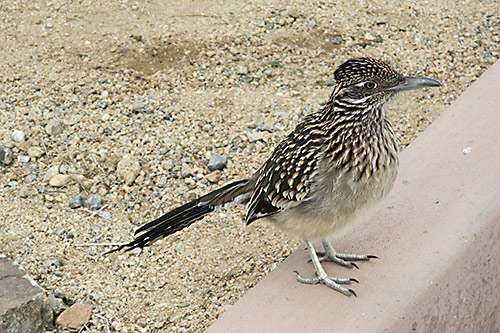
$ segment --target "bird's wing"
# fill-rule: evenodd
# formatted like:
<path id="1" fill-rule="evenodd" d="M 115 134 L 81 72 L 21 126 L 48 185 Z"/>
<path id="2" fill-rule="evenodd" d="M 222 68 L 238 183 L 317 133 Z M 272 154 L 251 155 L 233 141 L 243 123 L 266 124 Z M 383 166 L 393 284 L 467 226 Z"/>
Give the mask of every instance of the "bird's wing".
<path id="1" fill-rule="evenodd" d="M 297 126 L 296 130 L 280 143 L 276 148 L 271 156 L 258 172 L 259 176 L 249 202 L 249 207 L 245 222 L 249 224 L 255 220 L 261 218 L 278 213 L 284 209 L 295 207 L 307 198 L 312 183 L 315 177 L 318 166 L 317 154 L 322 149 L 322 145 L 324 138 L 323 132 L 302 124 Z"/>

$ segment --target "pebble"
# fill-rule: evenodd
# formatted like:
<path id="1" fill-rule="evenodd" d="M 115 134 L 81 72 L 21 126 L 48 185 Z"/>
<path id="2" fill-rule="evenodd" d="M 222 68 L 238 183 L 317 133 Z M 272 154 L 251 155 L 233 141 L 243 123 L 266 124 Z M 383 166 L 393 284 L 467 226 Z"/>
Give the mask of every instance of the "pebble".
<path id="1" fill-rule="evenodd" d="M 89 197 L 86 202 L 87 207 L 91 210 L 99 210 L 102 206 L 102 198 L 98 195 L 93 195 Z"/>
<path id="2" fill-rule="evenodd" d="M 110 219 L 111 217 L 111 213 L 108 211 L 106 211 L 102 210 L 97 213 L 98 216 L 105 219 Z"/>
<path id="3" fill-rule="evenodd" d="M 45 128 L 46 133 L 52 136 L 55 136 L 61 134 L 63 131 L 62 125 L 61 121 L 55 118 L 53 119 L 51 119 L 47 124 Z"/>
<path id="4" fill-rule="evenodd" d="M 250 142 L 254 142 L 259 141 L 264 139 L 264 137 L 263 133 L 259 131 L 260 132 L 251 132 L 247 134 L 249 141 Z"/>
<path id="5" fill-rule="evenodd" d="M 221 171 L 217 170 L 213 172 L 212 172 L 206 176 L 206 179 L 210 181 L 212 183 L 218 183 L 220 181 L 221 177 Z"/>
<path id="6" fill-rule="evenodd" d="M 14 130 L 12 134 L 12 140 L 16 142 L 23 142 L 25 139 L 25 133 L 22 131 L 18 130 Z"/>
<path id="7" fill-rule="evenodd" d="M 249 73 L 247 72 L 249 72 L 247 67 L 243 65 L 239 64 L 237 67 L 237 74 L 244 75 Z"/>
<path id="8" fill-rule="evenodd" d="M 239 78 L 240 81 L 245 83 L 249 83 L 253 81 L 253 78 L 252 77 L 247 75 L 244 75 Z"/>
<path id="9" fill-rule="evenodd" d="M 270 129 L 270 127 L 266 125 L 261 125 L 263 126 L 258 126 L 256 127 L 257 131 L 264 132 L 264 131 L 270 133 L 274 132 L 273 131 L 271 127 Z"/>
<path id="10" fill-rule="evenodd" d="M 193 176 L 194 172 L 192 168 L 186 163 L 183 162 L 181 166 L 181 177 L 184 178 L 190 177 Z"/>
<path id="11" fill-rule="evenodd" d="M 279 61 L 275 60 L 272 61 L 271 60 L 269 64 L 273 67 L 276 68 L 282 67 L 281 63 Z"/>
<path id="12" fill-rule="evenodd" d="M 67 309 L 68 307 L 61 298 L 59 298 L 52 294 L 49 294 L 48 297 L 49 304 L 52 310 L 56 316 L 57 316 Z"/>
<path id="13" fill-rule="evenodd" d="M 132 184 L 138 176 L 141 169 L 140 163 L 136 157 L 130 154 L 125 154 L 122 159 L 118 162 L 116 171 L 118 178 L 122 181 L 128 186 Z"/>
<path id="14" fill-rule="evenodd" d="M 48 184 L 54 187 L 61 187 L 65 185 L 71 180 L 71 175 L 57 174 L 51 178 Z"/>
<path id="15" fill-rule="evenodd" d="M 49 81 L 53 82 L 57 81 L 59 77 L 57 73 L 50 73 L 48 77 Z"/>
<path id="16" fill-rule="evenodd" d="M 0 145 L 0 163 L 7 165 L 11 164 L 13 159 L 13 153 L 12 149 L 2 145 L 1 147 Z"/>
<path id="17" fill-rule="evenodd" d="M 81 207 L 84 205 L 84 198 L 82 195 L 78 194 L 72 198 L 70 199 L 69 204 L 68 203 L 69 208 L 74 209 Z"/>
<path id="18" fill-rule="evenodd" d="M 30 161 L 30 157 L 25 155 L 18 155 L 17 158 L 17 162 L 20 163 L 28 163 Z"/>
<path id="19" fill-rule="evenodd" d="M 208 163 L 208 168 L 210 171 L 221 170 L 225 167 L 227 163 L 227 159 L 225 156 L 219 155 L 212 155 Z"/>
<path id="20" fill-rule="evenodd" d="M 73 330 L 77 330 L 81 329 L 84 324 L 91 318 L 92 309 L 90 306 L 80 303 L 76 303 L 72 305 L 72 306 L 65 310 L 57 317 L 56 322 L 57 325 Z"/>
<path id="21" fill-rule="evenodd" d="M 36 181 L 37 177 L 37 175 L 33 173 L 30 174 L 25 177 L 25 183 L 28 184 L 32 184 Z"/>
<path id="22" fill-rule="evenodd" d="M 30 158 L 37 158 L 41 157 L 44 153 L 44 151 L 39 147 L 33 146 L 29 148 L 28 147 L 27 153 Z"/>
<path id="23" fill-rule="evenodd" d="M 58 165 L 50 167 L 47 171 L 43 179 L 44 182 L 49 182 L 55 175 L 59 174 L 59 167 Z"/>
<path id="24" fill-rule="evenodd" d="M 135 105 L 131 107 L 131 109 L 133 113 L 137 114 L 138 113 L 152 113 L 152 111 L 146 103 L 140 103 Z"/>
<path id="25" fill-rule="evenodd" d="M 24 187 L 21 189 L 20 189 L 19 193 L 19 197 L 22 198 L 28 198 L 30 194 L 30 190 L 28 188 Z"/>

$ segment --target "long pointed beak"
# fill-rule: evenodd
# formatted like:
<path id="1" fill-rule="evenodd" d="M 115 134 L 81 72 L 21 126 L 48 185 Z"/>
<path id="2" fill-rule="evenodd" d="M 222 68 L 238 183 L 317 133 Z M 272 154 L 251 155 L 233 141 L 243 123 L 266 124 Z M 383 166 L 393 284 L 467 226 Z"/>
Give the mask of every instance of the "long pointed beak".
<path id="1" fill-rule="evenodd" d="M 405 91 L 423 88 L 426 87 L 438 87 L 442 85 L 437 81 L 432 79 L 420 77 L 403 76 L 403 81 L 394 87 L 393 86 L 392 90 L 399 91 Z"/>

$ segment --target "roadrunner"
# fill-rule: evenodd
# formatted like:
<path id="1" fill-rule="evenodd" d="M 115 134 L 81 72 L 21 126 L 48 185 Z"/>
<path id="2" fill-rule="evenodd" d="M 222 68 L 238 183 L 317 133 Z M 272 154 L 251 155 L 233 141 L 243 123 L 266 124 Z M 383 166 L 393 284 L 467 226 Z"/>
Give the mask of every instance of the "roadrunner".
<path id="1" fill-rule="evenodd" d="M 382 61 L 370 58 L 357 58 L 346 61 L 334 71 L 335 82 L 333 91 L 328 101 L 319 112 L 309 114 L 277 147 L 260 169 L 248 179 L 236 181 L 183 205 L 144 225 L 136 231 L 136 238 L 129 243 L 111 251 L 128 250 L 149 245 L 157 239 L 174 233 L 190 225 L 216 209 L 232 203 L 246 204 L 248 209 L 245 221 L 249 224 L 258 219 L 265 218 L 284 232 L 304 238 L 316 273 L 316 278 L 304 278 L 297 272 L 297 281 L 309 284 L 321 283 L 347 296 L 356 295 L 354 291 L 343 286 L 357 281 L 352 278 L 337 278 L 328 276 L 321 265 L 321 261 L 331 261 L 350 268 L 357 267 L 354 260 L 368 260 L 374 256 L 337 253 L 325 237 L 335 233 L 360 217 L 365 211 L 379 202 L 391 189 L 395 180 L 398 164 L 398 142 L 391 124 L 384 112 L 384 105 L 398 93 L 419 88 L 440 86 L 440 82 L 427 78 L 402 76 Z M 315 251 L 311 239 L 322 239 L 324 251 Z"/>

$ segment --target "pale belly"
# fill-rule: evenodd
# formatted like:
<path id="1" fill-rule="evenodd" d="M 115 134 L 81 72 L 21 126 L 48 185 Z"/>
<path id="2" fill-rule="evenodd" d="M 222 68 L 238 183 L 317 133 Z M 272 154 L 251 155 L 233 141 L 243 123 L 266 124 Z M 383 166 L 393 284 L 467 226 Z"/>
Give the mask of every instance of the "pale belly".
<path id="1" fill-rule="evenodd" d="M 313 191 L 314 195 L 293 208 L 287 209 L 268 218 L 273 224 L 286 233 L 309 239 L 324 238 L 341 230 L 364 215 L 367 211 L 381 201 L 391 190 L 395 180 L 397 171 L 397 161 L 393 161 L 389 166 L 375 172 L 367 180 L 354 180 L 351 174 L 330 173 L 317 180 Z"/>

